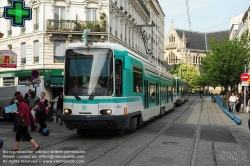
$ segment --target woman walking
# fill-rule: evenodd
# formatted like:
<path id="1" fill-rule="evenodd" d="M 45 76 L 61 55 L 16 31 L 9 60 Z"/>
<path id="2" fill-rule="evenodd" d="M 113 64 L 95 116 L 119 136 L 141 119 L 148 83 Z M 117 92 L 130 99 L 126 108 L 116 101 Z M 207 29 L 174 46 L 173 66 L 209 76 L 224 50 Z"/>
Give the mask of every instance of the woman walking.
<path id="1" fill-rule="evenodd" d="M 63 113 L 63 93 L 61 92 L 58 98 L 57 105 L 58 116 L 60 117 L 60 121 L 59 125 L 63 125 L 62 115 Z"/>
<path id="2" fill-rule="evenodd" d="M 40 127 L 38 131 L 38 133 L 41 133 L 43 128 L 46 128 L 45 119 L 46 121 L 46 110 L 48 110 L 51 106 L 47 99 L 45 99 L 45 93 L 43 92 L 41 92 L 41 97 L 35 109 L 37 110 L 36 114 L 38 122 L 39 122 Z"/>
<path id="3" fill-rule="evenodd" d="M 26 126 L 18 126 L 17 124 L 16 138 L 16 142 L 13 151 L 18 151 L 18 147 L 22 136 L 34 146 L 36 152 L 37 151 L 38 151 L 40 147 L 32 138 L 29 133 L 28 128 L 31 124 L 35 126 L 36 126 L 35 120 L 34 119 L 30 111 L 29 106 L 23 101 L 25 101 L 23 96 L 22 94 L 18 94 L 16 98 L 18 103 L 19 103 L 18 111 L 14 111 L 13 113 L 17 114 L 18 119 L 19 119 L 23 118 L 26 124 Z"/>

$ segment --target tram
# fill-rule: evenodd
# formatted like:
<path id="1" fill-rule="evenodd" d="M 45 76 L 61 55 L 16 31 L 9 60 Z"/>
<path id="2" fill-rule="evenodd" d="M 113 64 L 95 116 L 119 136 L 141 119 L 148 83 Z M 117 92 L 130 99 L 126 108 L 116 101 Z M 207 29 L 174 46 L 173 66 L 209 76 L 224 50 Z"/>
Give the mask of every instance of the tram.
<path id="1" fill-rule="evenodd" d="M 175 100 L 175 104 L 176 106 L 180 106 L 183 103 L 188 100 L 188 82 L 186 80 L 178 78 L 179 77 L 175 77 L 176 85 L 175 93 L 174 94 Z"/>
<path id="2" fill-rule="evenodd" d="M 165 72 L 154 66 L 145 59 L 137 55 L 119 44 L 109 43 L 70 43 L 66 49 L 65 58 L 64 85 L 64 97 L 63 106 L 64 110 L 63 119 L 66 127 L 71 129 L 88 130 L 96 129 L 101 130 L 121 130 L 121 131 L 134 129 L 143 123 L 155 117 L 160 116 L 169 111 L 175 108 L 175 104 L 173 91 L 176 84 L 175 79 L 170 73 Z"/>

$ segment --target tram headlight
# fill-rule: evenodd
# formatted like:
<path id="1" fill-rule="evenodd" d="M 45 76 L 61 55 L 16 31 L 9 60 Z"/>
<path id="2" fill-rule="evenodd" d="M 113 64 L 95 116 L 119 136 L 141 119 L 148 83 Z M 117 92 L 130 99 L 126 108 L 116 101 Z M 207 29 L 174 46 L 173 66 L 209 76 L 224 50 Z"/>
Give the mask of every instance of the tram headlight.
<path id="1" fill-rule="evenodd" d="M 101 110 L 100 113 L 102 115 L 111 115 L 112 114 L 112 110 L 110 109 L 104 109 L 106 110 Z"/>
<path id="2" fill-rule="evenodd" d="M 64 109 L 64 114 L 71 114 L 72 112 L 72 110 L 70 109 Z"/>

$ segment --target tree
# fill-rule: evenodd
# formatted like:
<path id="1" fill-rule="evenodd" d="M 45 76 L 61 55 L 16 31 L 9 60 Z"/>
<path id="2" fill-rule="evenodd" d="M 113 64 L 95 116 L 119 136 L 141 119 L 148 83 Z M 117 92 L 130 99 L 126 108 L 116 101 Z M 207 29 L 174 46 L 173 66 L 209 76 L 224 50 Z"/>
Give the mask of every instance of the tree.
<path id="1" fill-rule="evenodd" d="M 215 87 L 213 86 L 219 85 L 223 86 L 226 90 L 229 85 L 232 88 L 237 86 L 240 82 L 240 76 L 244 71 L 244 67 L 243 63 L 245 59 L 249 61 L 250 57 L 250 38 L 247 31 L 239 38 L 235 38 L 231 40 L 225 37 L 225 40 L 221 40 L 213 39 L 209 41 L 211 49 L 210 51 L 206 52 L 207 57 L 203 58 L 201 65 L 202 69 L 204 69 L 204 76 L 207 80 L 209 85 Z"/>
<path id="2" fill-rule="evenodd" d="M 178 73 L 180 73 L 178 76 L 181 78 L 187 80 L 188 82 L 189 87 L 189 91 L 192 91 L 193 89 L 197 89 L 197 87 L 195 83 L 196 77 L 200 76 L 198 71 L 195 67 L 196 66 L 188 64 L 182 63 L 180 63 L 178 69 L 175 70 L 175 73 L 172 75 L 176 76 L 177 71 L 176 70 L 178 70 Z"/>

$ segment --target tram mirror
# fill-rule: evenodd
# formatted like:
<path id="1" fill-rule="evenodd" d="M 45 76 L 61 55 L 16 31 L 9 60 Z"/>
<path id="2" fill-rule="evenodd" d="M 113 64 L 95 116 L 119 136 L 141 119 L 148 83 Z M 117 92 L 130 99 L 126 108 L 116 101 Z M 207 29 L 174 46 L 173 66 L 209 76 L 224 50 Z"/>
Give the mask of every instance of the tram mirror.
<path id="1" fill-rule="evenodd" d="M 131 69 L 130 64 L 130 57 L 129 56 L 125 56 L 124 59 L 124 69 Z"/>

